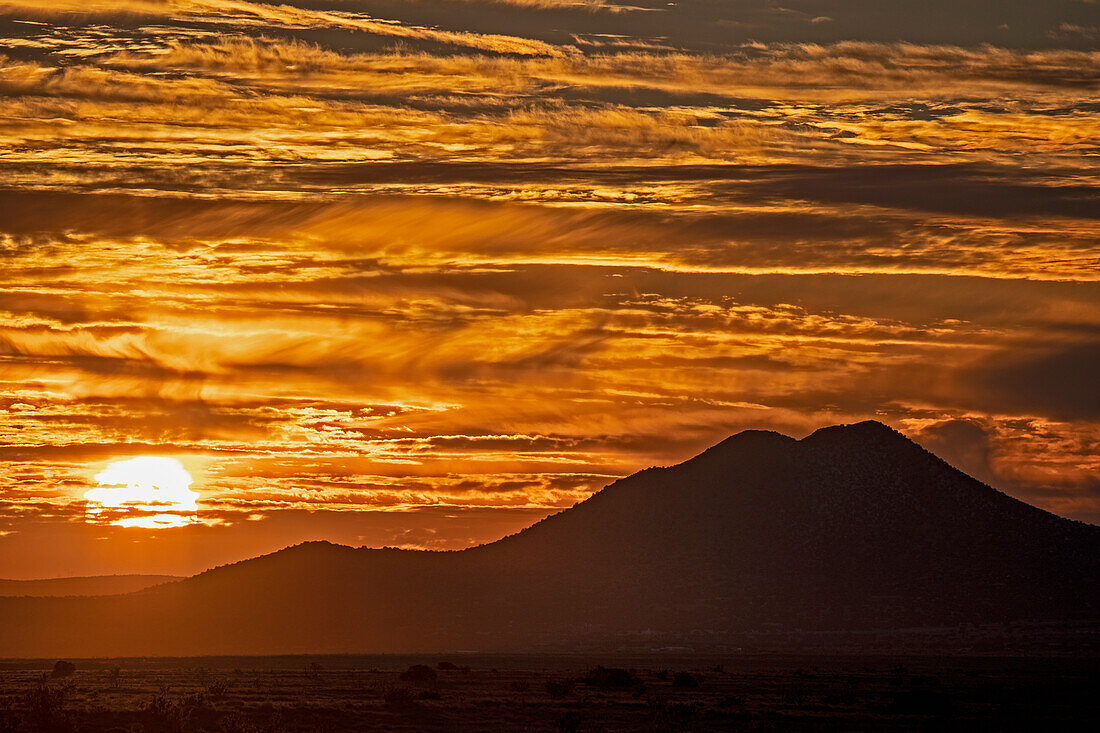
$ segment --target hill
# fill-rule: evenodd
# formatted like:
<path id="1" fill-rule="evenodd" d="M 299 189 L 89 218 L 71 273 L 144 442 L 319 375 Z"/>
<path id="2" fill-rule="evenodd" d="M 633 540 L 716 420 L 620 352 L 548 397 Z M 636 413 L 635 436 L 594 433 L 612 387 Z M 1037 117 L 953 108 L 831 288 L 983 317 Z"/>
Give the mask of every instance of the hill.
<path id="1" fill-rule="evenodd" d="M 800 441 L 772 432 L 743 431 L 678 466 L 648 469 L 613 483 L 587 500 L 500 541 L 458 552 L 358 549 L 319 542 L 297 546 L 139 592 L 112 597 L 0 599 L 0 655 L 8 657 L 387 652 L 574 648 L 595 639 L 720 637 L 760 630 L 838 631 L 1031 621 L 1066 623 L 1100 619 L 1100 527 L 1064 519 L 1022 503 L 956 470 L 902 435 L 877 422 L 823 428 Z"/>
<path id="2" fill-rule="evenodd" d="M 22 596 L 33 597 L 78 596 L 111 595 L 132 592 L 170 581 L 179 580 L 178 576 L 166 575 L 132 575 L 87 576 L 26 580 L 0 579 L 0 597 Z"/>

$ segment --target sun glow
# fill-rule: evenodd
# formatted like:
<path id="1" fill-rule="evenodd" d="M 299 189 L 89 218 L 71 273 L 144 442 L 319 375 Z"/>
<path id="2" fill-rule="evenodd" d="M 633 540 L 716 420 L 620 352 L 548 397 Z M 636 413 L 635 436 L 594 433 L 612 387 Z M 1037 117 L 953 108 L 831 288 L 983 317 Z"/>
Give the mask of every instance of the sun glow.
<path id="1" fill-rule="evenodd" d="M 189 489 L 194 480 L 178 460 L 172 458 L 144 456 L 111 463 L 94 477 L 100 488 L 91 489 L 83 495 L 88 502 L 87 513 L 91 521 L 107 521 L 111 524 L 124 527 L 159 528 L 181 527 L 199 521 L 196 515 L 199 493 Z"/>

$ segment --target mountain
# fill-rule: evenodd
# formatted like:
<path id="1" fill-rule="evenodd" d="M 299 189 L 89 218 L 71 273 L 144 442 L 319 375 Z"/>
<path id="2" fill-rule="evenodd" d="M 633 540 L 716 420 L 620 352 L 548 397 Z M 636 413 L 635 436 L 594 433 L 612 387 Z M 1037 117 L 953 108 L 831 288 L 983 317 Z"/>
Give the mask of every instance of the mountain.
<path id="1" fill-rule="evenodd" d="M 108 576 L 89 576 L 26 580 L 0 579 L 0 597 L 15 596 L 31 596 L 35 597 L 58 596 L 79 596 L 110 595 L 137 591 L 159 584 L 180 579 L 176 575 L 110 575 Z"/>
<path id="2" fill-rule="evenodd" d="M 135 593 L 105 598 L 0 598 L 0 656 L 99 656 L 492 650 L 572 648 L 593 638 L 628 638 L 646 634 L 675 639 L 780 629 L 819 631 L 920 627 L 1017 621 L 1070 622 L 1100 619 L 1100 527 L 1067 520 L 1017 501 L 967 476 L 881 423 L 826 427 L 799 441 L 773 432 L 743 431 L 678 466 L 647 469 L 610 485 L 587 500 L 500 541 L 456 553 L 357 548 L 310 542 Z"/>

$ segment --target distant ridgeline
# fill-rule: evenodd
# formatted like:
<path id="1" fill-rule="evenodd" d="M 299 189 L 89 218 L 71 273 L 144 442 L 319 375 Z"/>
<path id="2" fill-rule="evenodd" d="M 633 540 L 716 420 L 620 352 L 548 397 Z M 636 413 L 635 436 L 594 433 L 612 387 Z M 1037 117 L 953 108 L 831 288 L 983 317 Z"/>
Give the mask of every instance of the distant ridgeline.
<path id="1" fill-rule="evenodd" d="M 769 640 L 780 644 L 905 637 L 905 629 L 1013 624 L 1012 629 L 1085 629 L 1100 617 L 1100 527 L 1066 520 L 1006 496 L 953 468 L 884 424 L 868 422 L 822 429 L 800 441 L 772 432 L 743 431 L 679 466 L 649 469 L 613 483 L 589 499 L 504 540 L 459 552 L 355 549 L 326 543 L 308 543 L 131 594 L 88 598 L 0 598 L 0 655 L 10 657 L 390 652 L 591 648 L 595 644 L 687 646 Z"/>
<path id="2" fill-rule="evenodd" d="M 109 575 L 107 576 L 67 577 L 36 580 L 18 580 L 0 579 L 0 596 L 33 596 L 37 597 L 54 596 L 88 596 L 127 593 L 148 588 L 155 585 L 179 579 L 178 575 Z"/>

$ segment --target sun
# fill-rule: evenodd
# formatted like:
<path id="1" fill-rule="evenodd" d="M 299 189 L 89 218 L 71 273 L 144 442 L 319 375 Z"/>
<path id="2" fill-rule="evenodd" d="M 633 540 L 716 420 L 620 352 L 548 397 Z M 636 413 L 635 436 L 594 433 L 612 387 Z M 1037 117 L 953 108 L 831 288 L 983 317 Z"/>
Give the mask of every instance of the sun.
<path id="1" fill-rule="evenodd" d="M 194 479 L 177 459 L 165 457 L 143 456 L 111 463 L 93 478 L 100 487 L 85 492 L 88 516 L 98 521 L 109 518 L 109 524 L 125 527 L 158 528 L 181 527 L 196 521 L 198 493 L 189 489 Z"/>

